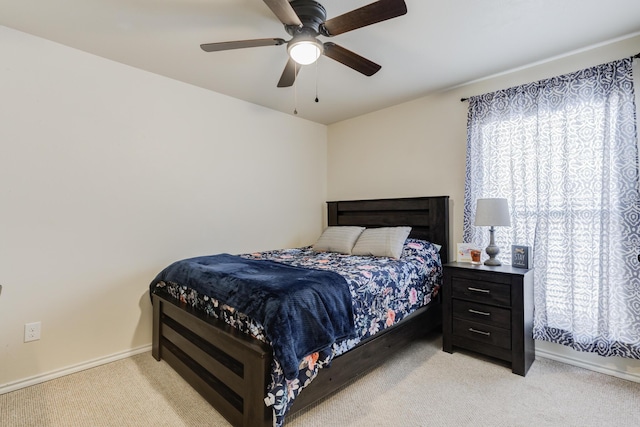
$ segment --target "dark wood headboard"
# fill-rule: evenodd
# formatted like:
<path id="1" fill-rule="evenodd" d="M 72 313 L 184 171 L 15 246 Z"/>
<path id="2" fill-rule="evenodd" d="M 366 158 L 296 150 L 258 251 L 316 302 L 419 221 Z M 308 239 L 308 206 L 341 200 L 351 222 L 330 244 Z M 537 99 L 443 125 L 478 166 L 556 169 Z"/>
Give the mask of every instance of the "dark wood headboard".
<path id="1" fill-rule="evenodd" d="M 328 226 L 345 226 L 356 225 L 368 227 L 412 226 L 410 237 L 429 241 L 442 246 L 440 253 L 443 264 L 448 262 L 450 244 L 449 243 L 449 196 L 439 196 L 437 197 L 426 197 L 383 199 L 366 200 L 334 201 L 328 202 Z"/>

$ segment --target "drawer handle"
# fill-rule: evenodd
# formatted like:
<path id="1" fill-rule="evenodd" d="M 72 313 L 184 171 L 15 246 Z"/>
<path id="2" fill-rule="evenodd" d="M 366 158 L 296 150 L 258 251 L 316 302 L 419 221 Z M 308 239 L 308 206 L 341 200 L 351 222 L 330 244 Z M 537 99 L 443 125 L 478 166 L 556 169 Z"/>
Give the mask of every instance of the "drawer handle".
<path id="1" fill-rule="evenodd" d="M 490 293 L 490 290 L 486 289 L 481 289 L 473 287 L 468 287 L 468 290 L 471 291 L 475 292 L 486 293 L 486 294 Z"/>
<path id="2" fill-rule="evenodd" d="M 482 315 L 486 316 L 490 316 L 492 314 L 488 312 L 484 312 L 472 309 L 468 309 L 469 314 L 470 313 Z"/>
<path id="3" fill-rule="evenodd" d="M 477 330 L 473 328 L 472 328 L 467 329 L 471 332 L 487 336 L 490 336 L 491 334 L 492 333 L 488 332 Z"/>

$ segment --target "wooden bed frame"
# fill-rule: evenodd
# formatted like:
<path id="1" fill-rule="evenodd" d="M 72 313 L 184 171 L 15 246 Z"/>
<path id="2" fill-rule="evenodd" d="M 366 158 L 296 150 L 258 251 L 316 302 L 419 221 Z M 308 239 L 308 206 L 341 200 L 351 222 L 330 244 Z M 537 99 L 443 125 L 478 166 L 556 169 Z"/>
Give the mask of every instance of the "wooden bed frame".
<path id="1" fill-rule="evenodd" d="M 233 425 L 249 427 L 272 425 L 272 408 L 265 406 L 264 399 L 270 379 L 272 353 L 269 345 L 240 332 L 223 322 L 206 316 L 171 298 L 166 298 L 153 294 L 153 331 L 152 354 L 156 360 L 163 359 L 175 370 Z M 336 391 L 359 375 L 372 369 L 420 335 L 441 326 L 441 307 L 439 298 L 429 305 L 418 310 L 396 325 L 371 337 L 346 353 L 335 358 L 329 368 L 321 369 L 315 380 L 300 393 L 289 412 L 288 417 Z M 440 252 L 443 264 L 448 261 L 449 245 L 449 196 L 328 202 L 328 225 L 359 225 L 369 227 L 392 226 L 412 226 L 411 237 L 427 240 L 442 245 Z"/>

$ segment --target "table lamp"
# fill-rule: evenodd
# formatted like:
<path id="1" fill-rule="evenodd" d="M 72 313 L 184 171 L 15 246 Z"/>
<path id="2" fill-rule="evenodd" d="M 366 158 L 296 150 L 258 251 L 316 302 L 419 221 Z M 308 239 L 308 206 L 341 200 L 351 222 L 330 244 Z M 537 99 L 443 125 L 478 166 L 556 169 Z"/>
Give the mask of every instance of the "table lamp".
<path id="1" fill-rule="evenodd" d="M 475 220 L 474 226 L 490 226 L 490 243 L 485 250 L 489 257 L 483 264 L 490 266 L 500 266 L 501 262 L 496 257 L 500 251 L 499 247 L 495 243 L 494 234 L 495 230 L 494 226 L 511 226 L 508 202 L 506 198 L 483 198 L 477 200 Z"/>

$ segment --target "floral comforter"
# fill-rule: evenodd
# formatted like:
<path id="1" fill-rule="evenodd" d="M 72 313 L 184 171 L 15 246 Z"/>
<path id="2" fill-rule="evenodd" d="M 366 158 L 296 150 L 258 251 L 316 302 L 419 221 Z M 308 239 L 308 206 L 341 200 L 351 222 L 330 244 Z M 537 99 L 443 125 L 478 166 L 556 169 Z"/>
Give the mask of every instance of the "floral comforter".
<path id="1" fill-rule="evenodd" d="M 315 377 L 320 369 L 329 365 L 332 359 L 356 346 L 359 342 L 397 323 L 417 309 L 429 303 L 439 290 L 442 274 L 442 267 L 437 246 L 429 242 L 407 238 L 400 260 L 382 257 L 358 256 L 313 251 L 310 247 L 277 250 L 240 255 L 247 258 L 271 260 L 299 267 L 331 270 L 340 274 L 347 280 L 353 300 L 355 326 L 357 334 L 356 338 L 334 343 L 330 350 L 308 355 L 301 361 L 298 377 L 292 380 L 286 380 L 282 369 L 277 360 L 273 361 L 271 381 L 264 404 L 273 407 L 275 427 L 283 426 L 285 416 L 295 398 Z M 245 315 L 206 295 L 200 295 L 195 291 L 179 284 L 160 282 L 154 292 L 165 293 L 215 317 L 267 343 L 262 326 Z"/>

